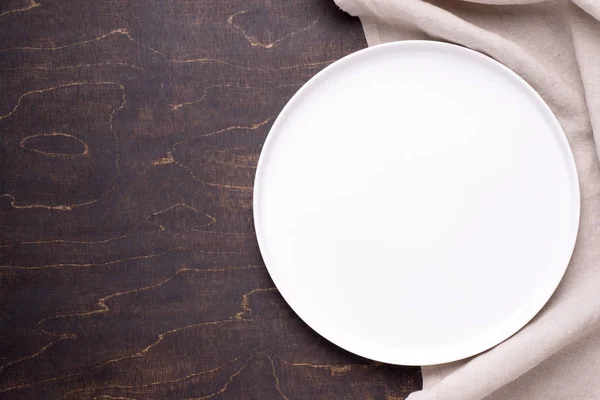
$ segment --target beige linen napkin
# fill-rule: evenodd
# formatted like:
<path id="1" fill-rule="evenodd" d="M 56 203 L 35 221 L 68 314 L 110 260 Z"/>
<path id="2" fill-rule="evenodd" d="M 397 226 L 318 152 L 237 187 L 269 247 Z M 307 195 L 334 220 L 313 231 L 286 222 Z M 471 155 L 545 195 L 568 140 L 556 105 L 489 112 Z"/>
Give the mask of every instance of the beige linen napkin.
<path id="1" fill-rule="evenodd" d="M 398 40 L 417 39 L 442 40 L 462 45 L 487 54 L 514 70 L 540 93 L 558 118 L 567 136 L 576 159 L 581 189 L 581 223 L 575 252 L 563 281 L 545 308 L 524 328 L 514 336 L 492 349 L 471 359 L 449 364 L 423 368 L 424 390 L 408 396 L 410 400 L 436 400 L 565 399 L 600 400 L 600 167 L 594 137 L 600 142 L 600 0 L 547 1 L 523 0 L 474 0 L 469 2 L 458 0 L 335 0 L 342 9 L 361 18 L 369 45 Z"/>

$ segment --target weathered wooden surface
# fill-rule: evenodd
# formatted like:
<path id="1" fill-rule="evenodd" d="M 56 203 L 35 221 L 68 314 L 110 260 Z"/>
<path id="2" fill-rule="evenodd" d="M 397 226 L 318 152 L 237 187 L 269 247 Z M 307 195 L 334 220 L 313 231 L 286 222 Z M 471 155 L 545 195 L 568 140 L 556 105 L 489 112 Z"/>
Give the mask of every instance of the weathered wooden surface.
<path id="1" fill-rule="evenodd" d="M 274 117 L 300 85 L 333 60 L 365 46 L 359 23 L 340 12 L 330 0 L 113 0 L 88 2 L 79 0 L 1 0 L 0 9 L 0 399 L 177 399 L 181 398 L 264 399 L 400 399 L 420 385 L 419 369 L 378 365 L 347 353 L 322 339 L 296 317 L 273 287 L 258 252 L 252 225 L 251 185 L 259 152 Z"/>

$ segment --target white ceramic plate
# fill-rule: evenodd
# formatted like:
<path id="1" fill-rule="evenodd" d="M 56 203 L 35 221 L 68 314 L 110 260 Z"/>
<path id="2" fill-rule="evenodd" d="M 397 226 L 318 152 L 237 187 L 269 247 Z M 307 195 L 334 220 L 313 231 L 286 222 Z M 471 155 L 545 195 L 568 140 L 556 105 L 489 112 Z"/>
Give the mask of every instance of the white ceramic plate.
<path id="1" fill-rule="evenodd" d="M 436 42 L 416 41 L 392 43 L 368 48 L 341 59 L 319 73 L 298 91 L 276 120 L 260 155 L 254 190 L 254 216 L 259 245 L 269 273 L 285 300 L 308 325 L 333 343 L 360 356 L 392 364 L 425 365 L 448 362 L 474 355 L 503 341 L 523 327 L 549 299 L 565 272 L 575 243 L 579 217 L 579 186 L 573 157 L 561 127 L 539 95 L 515 73 L 487 56 L 458 46 Z"/>

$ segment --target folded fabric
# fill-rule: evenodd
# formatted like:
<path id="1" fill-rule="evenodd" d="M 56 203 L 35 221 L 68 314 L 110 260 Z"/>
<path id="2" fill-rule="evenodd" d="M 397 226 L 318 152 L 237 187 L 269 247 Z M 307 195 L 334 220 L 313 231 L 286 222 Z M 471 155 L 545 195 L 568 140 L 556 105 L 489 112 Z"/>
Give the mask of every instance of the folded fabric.
<path id="1" fill-rule="evenodd" d="M 423 368 L 424 389 L 409 396 L 409 400 L 431 400 L 570 399 L 600 400 L 600 167 L 596 142 L 600 143 L 600 0 L 551 1 L 529 0 L 441 0 L 431 1 L 409 0 L 335 0 L 340 8 L 361 19 L 369 46 L 396 40 L 421 39 L 446 41 L 468 47 L 486 54 L 506 65 L 526 80 L 544 98 L 559 120 L 567 136 L 576 160 L 581 190 L 581 222 L 575 251 L 568 269 L 558 289 L 542 311 L 526 326 L 512 337 L 490 350 L 470 359 L 448 364 Z"/>

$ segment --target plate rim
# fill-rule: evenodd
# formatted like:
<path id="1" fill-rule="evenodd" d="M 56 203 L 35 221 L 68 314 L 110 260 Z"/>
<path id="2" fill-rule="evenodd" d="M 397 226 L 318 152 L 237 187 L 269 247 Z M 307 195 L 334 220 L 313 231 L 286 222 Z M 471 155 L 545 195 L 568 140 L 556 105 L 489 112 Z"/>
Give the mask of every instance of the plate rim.
<path id="1" fill-rule="evenodd" d="M 255 174 L 253 192 L 253 212 L 254 226 L 259 249 L 266 268 L 277 289 L 287 304 L 302 321 L 321 336 L 333 344 L 349 352 L 368 359 L 389 364 L 413 366 L 422 365 L 434 365 L 457 361 L 477 355 L 500 344 L 522 329 L 537 315 L 551 298 L 564 276 L 574 252 L 579 230 L 581 211 L 580 183 L 574 155 L 563 128 L 551 109 L 538 92 L 518 74 L 500 62 L 480 52 L 455 44 L 445 42 L 425 40 L 406 40 L 389 42 L 365 48 L 345 56 L 327 66 L 312 77 L 294 94 L 282 109 L 269 131 L 261 150 Z M 372 349 L 368 342 L 350 335 L 341 338 L 337 330 L 314 326 L 307 321 L 311 319 L 290 302 L 281 286 L 285 286 L 277 277 L 276 268 L 268 262 L 266 241 L 259 217 L 259 209 L 261 188 L 260 179 L 265 168 L 264 164 L 279 126 L 297 102 L 318 83 L 320 77 L 343 64 L 351 65 L 352 60 L 370 53 L 374 54 L 389 48 L 405 48 L 407 47 L 425 48 L 427 50 L 449 51 L 456 55 L 476 58 L 491 65 L 504 74 L 510 76 L 512 80 L 531 95 L 540 106 L 540 110 L 551 122 L 560 140 L 560 146 L 565 154 L 565 164 L 568 176 L 573 180 L 573 206 L 571 212 L 574 219 L 574 226 L 568 240 L 565 240 L 564 260 L 562 269 L 557 268 L 556 275 L 543 281 L 532 296 L 532 300 L 516 310 L 513 316 L 519 322 L 512 324 L 507 328 L 488 331 L 480 337 L 471 338 L 457 344 L 440 349 L 416 350 L 422 355 L 389 355 Z M 468 342 L 476 342 L 469 346 Z"/>

